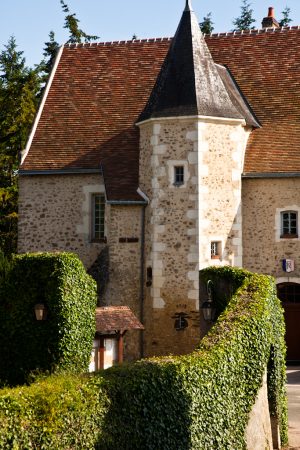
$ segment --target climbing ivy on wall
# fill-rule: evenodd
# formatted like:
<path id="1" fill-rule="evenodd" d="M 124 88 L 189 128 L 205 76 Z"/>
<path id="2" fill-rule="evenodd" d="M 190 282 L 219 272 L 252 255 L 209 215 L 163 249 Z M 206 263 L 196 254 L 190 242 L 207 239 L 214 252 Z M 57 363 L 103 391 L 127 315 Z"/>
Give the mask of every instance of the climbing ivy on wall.
<path id="1" fill-rule="evenodd" d="M 88 367 L 95 330 L 96 285 L 94 281 L 85 271 L 84 267 L 77 256 L 68 253 L 50 254 L 28 254 L 15 257 L 11 267 L 0 287 L 0 381 L 10 384 L 23 383 L 32 371 L 51 372 L 60 370 L 77 371 L 84 371 Z M 39 322 L 35 319 L 34 306 L 38 303 L 46 304 L 48 311 L 47 320 Z"/>

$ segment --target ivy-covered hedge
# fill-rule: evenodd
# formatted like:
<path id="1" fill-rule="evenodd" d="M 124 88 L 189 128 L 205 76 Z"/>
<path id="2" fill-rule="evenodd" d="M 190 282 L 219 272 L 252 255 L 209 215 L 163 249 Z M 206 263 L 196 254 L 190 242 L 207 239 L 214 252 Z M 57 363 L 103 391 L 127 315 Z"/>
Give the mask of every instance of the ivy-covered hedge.
<path id="1" fill-rule="evenodd" d="M 25 382 L 29 374 L 33 372 L 52 372 L 60 370 L 75 371 L 85 371 L 88 367 L 95 330 L 96 287 L 93 279 L 86 274 L 84 267 L 77 256 L 69 253 L 45 254 L 22 254 L 15 257 L 10 268 L 0 286 L 0 381 L 11 385 Z M 39 322 L 35 319 L 34 306 L 38 303 L 46 304 L 48 311 L 47 320 Z"/>
<path id="2" fill-rule="evenodd" d="M 204 283 L 212 279 L 216 290 L 215 295 L 219 310 L 227 304 L 225 311 L 221 314 L 216 324 L 202 341 L 197 351 L 187 356 L 151 359 L 131 366 L 114 368 L 104 375 L 108 382 L 108 395 L 111 400 L 111 407 L 106 417 L 103 437 L 99 448 L 103 450 L 119 448 L 125 449 L 181 450 L 194 449 L 209 450 L 213 449 L 232 450 L 246 449 L 245 432 L 251 410 L 263 379 L 264 372 L 268 366 L 269 395 L 271 414 L 279 420 L 282 443 L 287 444 L 287 410 L 285 388 L 285 360 L 284 323 L 283 312 L 279 301 L 276 296 L 275 284 L 272 278 L 247 272 L 242 270 L 226 267 L 221 269 L 211 268 L 202 271 L 201 278 Z"/>
<path id="3" fill-rule="evenodd" d="M 104 380 L 100 377 L 78 377 L 66 374 L 57 376 L 53 375 L 47 379 L 36 382 L 30 386 L 20 387 L 12 389 L 3 389 L 0 393 L 0 450 L 24 450 L 33 449 L 40 450 L 47 449 L 51 450 L 74 449 L 93 449 L 96 441 L 101 440 L 101 431 L 103 427 L 103 416 L 107 408 L 107 400 L 102 386 Z"/>
<path id="4" fill-rule="evenodd" d="M 190 355 L 178 357 L 153 358 L 133 364 L 112 368 L 92 378 L 79 378 L 71 389 L 65 386 L 59 391 L 43 389 L 42 383 L 38 396 L 36 384 L 20 390 L 0 391 L 0 449 L 12 448 L 21 449 L 37 448 L 66 450 L 86 448 L 102 450 L 148 450 L 213 450 L 246 450 L 245 432 L 250 412 L 262 382 L 264 371 L 268 365 L 269 394 L 271 411 L 279 420 L 283 445 L 287 443 L 287 426 L 285 384 L 285 357 L 284 324 L 282 311 L 272 278 L 230 268 L 214 269 L 205 269 L 201 274 L 202 281 L 213 280 L 215 288 L 214 294 L 219 306 L 229 304 L 209 333 L 203 340 L 198 349 Z M 88 446 L 83 445 L 89 424 L 91 435 Z M 50 409 L 46 405 L 51 396 Z M 88 389 L 89 395 L 81 394 Z M 26 436 L 27 441 L 22 441 L 22 436 Z M 77 415 L 81 407 L 82 413 Z M 55 397 L 58 405 L 56 410 Z M 43 406 L 45 400 L 45 412 Z"/>

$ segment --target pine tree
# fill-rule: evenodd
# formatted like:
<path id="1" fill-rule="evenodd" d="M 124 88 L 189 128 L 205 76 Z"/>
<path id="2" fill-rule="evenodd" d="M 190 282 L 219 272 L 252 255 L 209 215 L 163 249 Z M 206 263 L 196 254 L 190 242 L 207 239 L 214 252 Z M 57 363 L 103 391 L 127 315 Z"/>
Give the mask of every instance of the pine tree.
<path id="1" fill-rule="evenodd" d="M 290 13 L 291 11 L 289 7 L 287 5 L 284 10 L 282 12 L 282 18 L 280 22 L 279 23 L 280 27 L 282 27 L 289 26 L 289 25 L 292 21 L 292 19 L 290 17 Z"/>
<path id="2" fill-rule="evenodd" d="M 41 71 L 45 73 L 47 78 L 50 73 L 59 47 L 58 43 L 55 39 L 55 35 L 53 31 L 50 31 L 49 36 L 49 41 L 44 43 L 46 44 L 45 45 L 43 55 L 46 58 L 41 62 L 40 67 Z"/>
<path id="3" fill-rule="evenodd" d="M 214 24 L 212 21 L 211 17 L 212 13 L 210 11 L 203 19 L 203 21 L 199 23 L 200 28 L 203 34 L 210 34 L 213 32 L 214 28 L 213 26 Z"/>
<path id="4" fill-rule="evenodd" d="M 248 0 L 243 0 L 242 2 L 241 11 L 241 16 L 233 20 L 233 24 L 235 27 L 233 31 L 245 31 L 256 28 L 252 26 L 251 25 L 256 22 L 255 21 L 253 17 L 253 9 L 250 9 L 251 3 L 248 2 Z"/>
<path id="5" fill-rule="evenodd" d="M 62 6 L 63 11 L 66 13 L 64 29 L 65 28 L 70 31 L 69 32 L 69 38 L 67 42 L 72 44 L 73 43 L 81 43 L 83 39 L 85 43 L 98 39 L 98 36 L 93 35 L 89 35 L 79 28 L 79 21 L 77 18 L 75 13 L 71 14 L 68 6 L 63 0 L 59 0 Z"/>
<path id="6" fill-rule="evenodd" d="M 40 78 L 37 69 L 33 70 L 26 67 L 23 52 L 17 50 L 17 45 L 14 37 L 11 37 L 4 49 L 0 54 L 0 167 L 0 248 L 7 254 L 16 251 L 17 215 L 17 178 L 15 174 L 19 164 L 19 155 L 21 150 L 25 148 L 26 142 L 35 116 L 38 100 L 37 95 L 40 89 Z"/>

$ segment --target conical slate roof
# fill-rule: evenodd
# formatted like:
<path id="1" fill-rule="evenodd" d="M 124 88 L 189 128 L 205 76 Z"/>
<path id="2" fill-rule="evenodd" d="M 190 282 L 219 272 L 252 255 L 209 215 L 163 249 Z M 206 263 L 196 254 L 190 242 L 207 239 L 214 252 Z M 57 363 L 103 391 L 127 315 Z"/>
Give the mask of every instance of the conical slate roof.
<path id="1" fill-rule="evenodd" d="M 197 115 L 230 118 L 243 118 L 234 106 L 222 81 L 200 29 L 197 18 L 191 7 L 190 1 L 187 0 L 185 9 L 173 40 L 148 102 L 138 121 L 142 121 L 152 118 L 182 116 L 192 116 Z"/>

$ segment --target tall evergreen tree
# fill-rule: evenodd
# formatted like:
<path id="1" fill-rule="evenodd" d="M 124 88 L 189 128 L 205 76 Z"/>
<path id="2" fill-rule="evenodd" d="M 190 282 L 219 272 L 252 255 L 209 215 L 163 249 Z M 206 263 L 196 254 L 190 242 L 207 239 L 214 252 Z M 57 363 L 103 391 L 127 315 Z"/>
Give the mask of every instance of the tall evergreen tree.
<path id="1" fill-rule="evenodd" d="M 233 20 L 233 25 L 235 26 L 234 31 L 245 31 L 256 28 L 254 26 L 250 26 L 256 21 L 253 17 L 253 9 L 250 8 L 251 4 L 247 0 L 243 0 L 242 2 L 241 11 L 241 16 Z"/>
<path id="2" fill-rule="evenodd" d="M 50 31 L 49 36 L 49 41 L 45 42 L 45 45 L 43 54 L 44 58 L 40 65 L 40 70 L 45 73 L 45 76 L 47 79 L 50 73 L 57 53 L 59 46 L 58 42 L 55 39 L 55 35 L 53 31 Z"/>
<path id="3" fill-rule="evenodd" d="M 279 23 L 280 27 L 289 26 L 289 25 L 292 21 L 292 19 L 290 17 L 290 13 L 291 11 L 289 7 L 287 5 L 284 10 L 282 12 L 282 18 L 280 22 Z"/>
<path id="4" fill-rule="evenodd" d="M 38 100 L 37 95 L 40 89 L 40 81 L 38 70 L 33 70 L 26 67 L 23 52 L 17 50 L 17 45 L 14 37 L 11 37 L 5 48 L 0 54 L 0 248 L 7 254 L 16 250 L 17 203 L 17 179 L 15 172 L 18 167 L 20 151 L 25 148 L 26 142 L 35 116 Z"/>
<path id="5" fill-rule="evenodd" d="M 214 24 L 211 17 L 212 13 L 210 11 L 203 19 L 203 21 L 199 23 L 200 28 L 203 34 L 210 34 L 213 32 L 214 28 L 213 26 Z"/>
<path id="6" fill-rule="evenodd" d="M 77 18 L 75 13 L 71 14 L 68 6 L 63 0 L 59 0 L 62 6 L 63 11 L 66 13 L 64 29 L 65 28 L 70 31 L 69 32 L 69 38 L 67 42 L 72 44 L 73 43 L 90 42 L 94 40 L 98 39 L 98 36 L 93 35 L 89 35 L 79 28 L 79 21 Z"/>

